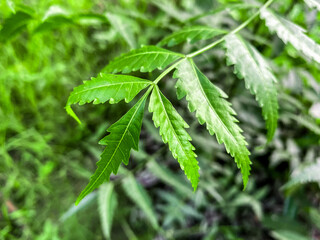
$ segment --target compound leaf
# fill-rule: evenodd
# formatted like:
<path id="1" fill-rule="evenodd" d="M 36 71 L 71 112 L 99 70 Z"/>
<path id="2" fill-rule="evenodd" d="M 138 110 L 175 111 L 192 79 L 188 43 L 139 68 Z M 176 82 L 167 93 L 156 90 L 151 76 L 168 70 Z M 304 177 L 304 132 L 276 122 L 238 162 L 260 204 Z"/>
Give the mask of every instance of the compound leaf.
<path id="1" fill-rule="evenodd" d="M 263 9 L 260 13 L 261 18 L 265 19 L 266 24 L 269 29 L 277 34 L 280 39 L 285 43 L 292 43 L 293 47 L 300 51 L 306 56 L 311 58 L 320 63 L 320 46 L 316 43 L 310 38 L 304 34 L 305 30 L 299 26 L 275 14 L 271 11 L 267 9 Z"/>
<path id="2" fill-rule="evenodd" d="M 66 107 L 67 112 L 78 121 L 79 120 L 71 109 L 71 105 L 78 103 L 81 105 L 87 103 L 93 102 L 95 104 L 103 103 L 109 100 L 110 103 L 117 103 L 123 99 L 127 102 L 129 102 L 143 89 L 150 85 L 151 81 L 131 76 L 125 75 L 121 75 L 105 74 L 101 73 L 97 78 L 93 78 L 89 81 L 85 81 L 81 86 L 76 87 L 70 95 L 67 102 Z"/>
<path id="3" fill-rule="evenodd" d="M 173 52 L 159 47 L 153 46 L 145 46 L 141 48 L 133 50 L 116 58 L 112 61 L 104 68 L 104 72 L 116 73 L 117 72 L 128 73 L 132 71 L 151 72 L 157 68 L 161 70 L 173 62 L 185 55 L 179 53 Z"/>
<path id="4" fill-rule="evenodd" d="M 233 34 L 227 36 L 225 40 L 226 42 L 226 51 L 228 65 L 235 65 L 234 70 L 239 78 L 244 78 L 246 84 L 246 88 L 250 89 L 251 93 L 255 95 L 257 100 L 262 108 L 262 112 L 265 120 L 266 120 L 266 127 L 268 130 L 268 141 L 272 139 L 277 126 L 278 112 L 277 91 L 275 86 L 276 80 L 275 76 L 272 73 L 267 63 L 254 47 L 240 37 Z"/>
<path id="5" fill-rule="evenodd" d="M 199 168 L 198 163 L 196 159 L 196 154 L 192 151 L 196 148 L 190 143 L 191 138 L 185 129 L 189 127 L 188 125 L 178 113 L 172 105 L 170 101 L 162 94 L 157 86 L 155 86 L 151 95 L 149 107 L 149 111 L 153 113 L 153 117 L 152 118 L 156 127 L 160 127 L 160 134 L 164 142 L 164 143 L 168 143 L 170 151 L 172 152 L 174 158 L 178 160 L 182 170 L 184 170 L 186 175 L 192 184 L 195 191 L 198 185 L 199 177 Z"/>
<path id="6" fill-rule="evenodd" d="M 226 33 L 224 30 L 216 29 L 206 26 L 190 26 L 173 33 L 170 35 L 166 37 L 158 43 L 159 46 L 163 46 L 166 45 L 170 47 L 181 43 L 187 41 L 191 43 L 194 43 L 200 40 L 204 40 L 209 39 L 222 34 Z"/>
<path id="7" fill-rule="evenodd" d="M 111 133 L 104 138 L 99 142 L 102 144 L 107 145 L 101 156 L 100 162 L 97 162 L 97 169 L 94 174 L 91 178 L 89 183 L 79 196 L 76 202 L 76 205 L 89 193 L 91 192 L 106 180 L 109 180 L 110 176 L 112 172 L 116 174 L 122 161 L 127 166 L 129 159 L 130 155 L 130 151 L 133 147 L 133 149 L 138 150 L 138 145 L 142 122 L 144 109 L 146 100 L 148 93 L 146 93 L 130 110 L 115 123 L 106 130 Z"/>
<path id="8" fill-rule="evenodd" d="M 224 99 L 228 96 L 223 91 L 212 84 L 209 80 L 195 65 L 192 59 L 186 59 L 177 66 L 177 70 L 173 76 L 178 79 L 176 86 L 179 100 L 185 96 L 188 102 L 189 110 L 192 112 L 196 111 L 196 116 L 201 124 L 206 123 L 207 128 L 211 135 L 216 134 L 216 137 L 219 143 L 224 143 L 227 151 L 234 158 L 237 165 L 241 170 L 244 187 L 246 187 L 250 170 L 250 166 L 251 162 L 249 158 L 250 154 L 246 147 L 247 143 L 241 133 L 242 131 L 236 123 L 237 121 L 234 116 L 235 114 L 234 110 L 230 107 L 231 104 Z"/>

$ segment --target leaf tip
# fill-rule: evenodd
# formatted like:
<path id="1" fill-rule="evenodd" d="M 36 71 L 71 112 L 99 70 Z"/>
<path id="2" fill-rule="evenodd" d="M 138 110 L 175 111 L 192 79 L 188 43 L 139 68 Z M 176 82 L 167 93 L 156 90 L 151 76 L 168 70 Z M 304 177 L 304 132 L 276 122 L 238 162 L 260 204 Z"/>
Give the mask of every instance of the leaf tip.
<path id="1" fill-rule="evenodd" d="M 77 116 L 72 109 L 70 105 L 67 105 L 66 107 L 65 105 L 65 109 L 68 114 L 72 117 L 80 124 L 82 124 L 80 120 Z"/>

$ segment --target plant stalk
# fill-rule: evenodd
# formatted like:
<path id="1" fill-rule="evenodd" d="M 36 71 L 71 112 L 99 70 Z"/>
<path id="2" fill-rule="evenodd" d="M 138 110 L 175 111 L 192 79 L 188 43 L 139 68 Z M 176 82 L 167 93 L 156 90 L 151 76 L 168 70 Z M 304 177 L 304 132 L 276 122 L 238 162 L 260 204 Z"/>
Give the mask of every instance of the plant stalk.
<path id="1" fill-rule="evenodd" d="M 197 51 L 186 56 L 191 58 L 201 54 L 206 51 L 214 47 L 225 40 L 225 38 L 229 35 L 237 33 L 243 29 L 245 27 L 255 18 L 260 14 L 261 10 L 262 10 L 268 7 L 274 0 L 268 0 L 259 10 L 244 22 L 236 28 L 229 33 L 223 37 L 212 43 Z"/>
<path id="2" fill-rule="evenodd" d="M 261 10 L 265 9 L 266 8 L 270 5 L 271 5 L 274 0 L 268 0 L 263 6 L 259 8 L 259 10 L 244 22 L 236 28 L 216 41 L 192 53 L 187 55 L 183 58 L 182 58 L 175 63 L 169 67 L 158 76 L 153 82 L 155 85 L 165 76 L 178 65 L 184 60 L 187 58 L 192 58 L 203 53 L 204 52 L 214 47 L 225 40 L 225 38 L 229 35 L 237 33 L 243 29 L 245 27 L 255 18 L 260 14 Z"/>

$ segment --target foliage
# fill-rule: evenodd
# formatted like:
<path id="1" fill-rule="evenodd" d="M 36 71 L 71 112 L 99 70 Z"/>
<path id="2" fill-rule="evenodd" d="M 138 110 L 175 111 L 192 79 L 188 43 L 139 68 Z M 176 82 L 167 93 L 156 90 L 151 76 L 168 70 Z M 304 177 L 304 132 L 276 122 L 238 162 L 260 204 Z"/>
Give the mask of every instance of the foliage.
<path id="1" fill-rule="evenodd" d="M 319 75 L 319 22 L 318 1 L 268 1 L 263 8 L 264 1 L 237 2 L 225 0 L 213 1 L 178 0 L 108 1 L 95 0 L 38 1 L 7 0 L 0 3 L 0 176 L 1 190 L 0 239 L 15 239 L 159 239 L 317 239 L 319 235 L 319 186 L 318 182 L 320 80 Z M 74 206 L 76 196 L 90 179 L 97 162 L 98 167 L 89 184 L 78 199 L 78 205 Z M 69 114 L 83 122 L 79 126 L 62 109 L 65 105 Z M 232 158 L 242 170 L 242 182 Z M 81 107 L 76 104 L 92 103 L 98 105 Z M 186 182 L 187 177 L 195 190 Z M 250 179 L 246 184 L 251 166 Z M 243 181 L 247 188 L 242 191 Z M 104 137 L 106 128 L 110 132 Z M 126 170 L 120 165 L 126 163 Z"/>
<path id="2" fill-rule="evenodd" d="M 274 75 L 270 72 L 270 68 L 267 63 L 255 48 L 236 35 L 229 35 L 226 39 L 227 58 L 230 64 L 235 64 L 235 72 L 240 78 L 244 78 L 246 82 L 246 86 L 252 93 L 256 95 L 256 98 L 263 110 L 262 113 L 266 121 L 266 127 L 268 130 L 268 140 L 271 141 L 277 127 L 278 114 L 277 91 L 275 85 L 277 81 Z"/>

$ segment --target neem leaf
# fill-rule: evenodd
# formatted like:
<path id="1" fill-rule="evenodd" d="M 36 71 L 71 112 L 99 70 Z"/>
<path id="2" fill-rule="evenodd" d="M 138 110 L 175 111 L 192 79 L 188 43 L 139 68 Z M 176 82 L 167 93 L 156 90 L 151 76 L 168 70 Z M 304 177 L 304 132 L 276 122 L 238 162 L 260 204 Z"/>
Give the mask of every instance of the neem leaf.
<path id="1" fill-rule="evenodd" d="M 158 43 L 158 46 L 162 46 L 166 45 L 170 47 L 181 43 L 187 41 L 191 43 L 194 43 L 200 40 L 204 40 L 209 39 L 222 34 L 226 33 L 226 31 L 218 29 L 215 29 L 211 27 L 205 26 L 189 26 L 191 27 L 186 27 L 178 31 L 177 31 L 166 37 Z"/>
<path id="2" fill-rule="evenodd" d="M 70 105 L 78 103 L 81 105 L 87 103 L 93 102 L 95 104 L 103 103 L 109 100 L 110 103 L 117 103 L 123 99 L 127 102 L 129 102 L 143 89 L 150 85 L 151 81 L 131 76 L 126 75 L 122 75 L 106 74 L 101 73 L 97 78 L 93 78 L 89 81 L 84 81 L 84 84 L 77 87 L 72 91 L 69 97 L 67 102 L 66 107 L 68 113 L 75 118 L 75 115 L 72 110 Z"/>
<path id="3" fill-rule="evenodd" d="M 156 127 L 160 127 L 160 134 L 164 142 L 169 144 L 169 148 L 173 155 L 173 157 L 177 159 L 182 169 L 192 184 L 195 191 L 198 185 L 199 177 L 199 168 L 198 163 L 196 159 L 196 154 L 192 151 L 196 148 L 190 143 L 191 138 L 185 129 L 189 127 L 188 125 L 178 113 L 172 105 L 170 101 L 162 94 L 157 86 L 155 86 L 150 99 L 149 111 L 154 113 L 152 118 Z"/>
<path id="4" fill-rule="evenodd" d="M 118 14 L 112 13 L 107 13 L 106 16 L 110 22 L 111 24 L 119 33 L 125 40 L 129 45 L 133 49 L 137 47 L 137 44 L 135 39 L 134 34 L 132 30 L 132 24 L 130 24 L 130 19 L 129 19 L 124 16 Z"/>
<path id="5" fill-rule="evenodd" d="M 100 187 L 99 192 L 99 196 L 98 200 L 99 206 L 99 211 L 101 224 L 102 232 L 106 239 L 110 239 L 112 237 L 110 236 L 111 232 L 112 225 L 115 209 L 116 211 L 117 203 L 117 197 L 116 193 L 114 189 L 114 185 L 110 182 L 107 184 L 105 184 Z"/>
<path id="6" fill-rule="evenodd" d="M 141 48 L 133 50 L 116 58 L 112 61 L 104 68 L 103 72 L 115 73 L 120 72 L 124 73 L 128 73 L 132 71 L 151 72 L 157 68 L 161 70 L 166 67 L 173 62 L 180 58 L 184 57 L 184 55 L 179 53 L 173 52 L 159 47 L 153 46 L 145 46 Z"/>
<path id="7" fill-rule="evenodd" d="M 240 37 L 233 34 L 225 37 L 227 54 L 228 65 L 235 64 L 235 72 L 239 78 L 244 78 L 247 89 L 250 89 L 251 93 L 255 95 L 257 100 L 262 108 L 262 112 L 265 120 L 266 120 L 266 126 L 268 130 L 268 140 L 271 140 L 277 127 L 278 113 L 277 91 L 275 86 L 276 80 L 275 76 L 272 73 L 268 64 L 254 47 Z"/>
<path id="8" fill-rule="evenodd" d="M 173 76 L 178 79 L 176 86 L 179 100 L 185 96 L 189 104 L 189 110 L 192 112 L 196 111 L 196 116 L 201 124 L 206 123 L 207 128 L 211 135 L 215 134 L 219 143 L 224 143 L 227 151 L 234 158 L 237 165 L 241 170 L 244 187 L 246 187 L 250 171 L 250 166 L 251 162 L 249 158 L 250 153 L 246 147 L 247 143 L 241 133 L 242 131 L 236 123 L 237 121 L 234 116 L 235 114 L 234 110 L 230 107 L 231 104 L 224 99 L 228 96 L 223 91 L 212 84 L 209 80 L 195 65 L 192 59 L 186 59 L 177 66 L 177 70 Z"/>
<path id="9" fill-rule="evenodd" d="M 127 166 L 129 159 L 130 155 L 130 151 L 133 147 L 133 149 L 138 150 L 138 145 L 140 134 L 142 122 L 146 99 L 147 99 L 149 92 L 147 92 L 122 118 L 108 128 L 108 132 L 110 132 L 110 134 L 103 138 L 99 143 L 107 145 L 101 156 L 100 162 L 97 162 L 97 169 L 94 174 L 91 178 L 89 183 L 79 196 L 76 202 L 76 205 L 88 194 L 96 188 L 105 181 L 109 180 L 110 176 L 112 172 L 116 174 L 122 161 Z"/>
<path id="10" fill-rule="evenodd" d="M 271 11 L 267 9 L 263 9 L 260 13 L 261 18 L 265 19 L 266 24 L 269 29 L 277 34 L 280 39 L 285 43 L 292 43 L 293 47 L 300 51 L 306 56 L 311 58 L 320 63 L 320 46 L 313 40 L 304 34 L 305 30 L 299 26 L 277 15 Z"/>
<path id="11" fill-rule="evenodd" d="M 139 182 L 137 182 L 133 175 L 130 172 L 128 175 L 123 181 L 122 188 L 123 186 L 124 191 L 129 198 L 143 211 L 154 229 L 158 229 L 159 227 L 154 209 L 153 208 L 151 199 L 147 192 Z"/>

